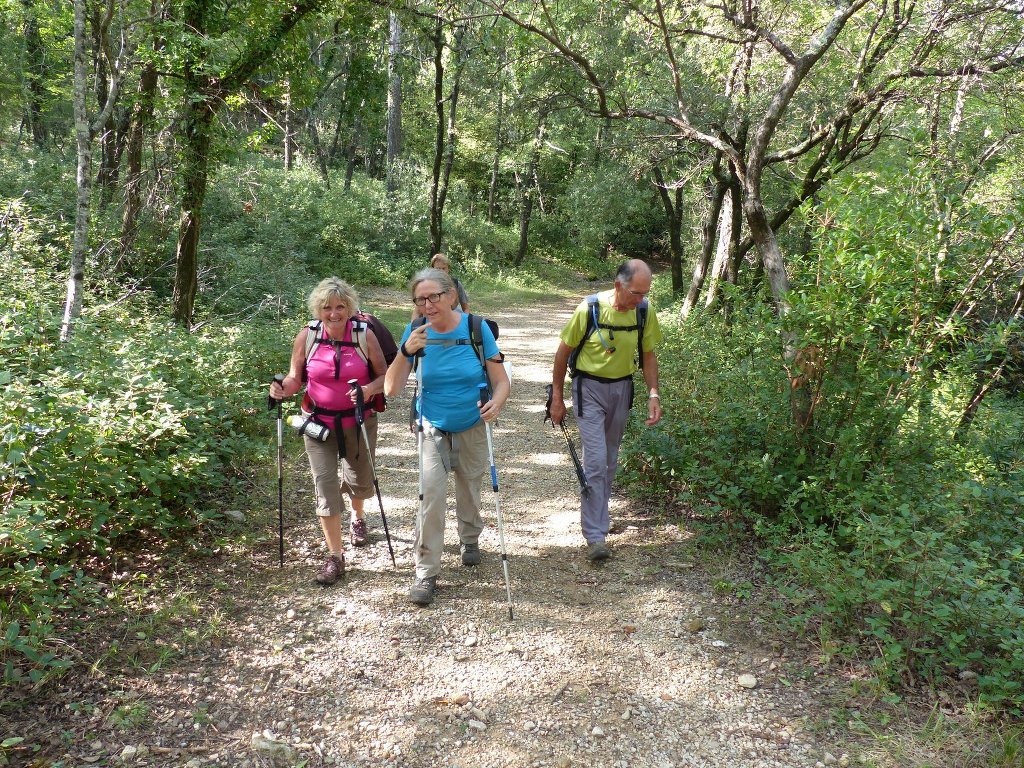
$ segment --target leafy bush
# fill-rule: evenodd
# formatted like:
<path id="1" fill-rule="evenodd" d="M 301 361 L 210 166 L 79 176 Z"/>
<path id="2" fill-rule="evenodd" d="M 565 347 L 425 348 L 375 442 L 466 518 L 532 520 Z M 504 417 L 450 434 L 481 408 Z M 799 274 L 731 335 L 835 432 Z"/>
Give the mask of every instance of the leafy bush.
<path id="1" fill-rule="evenodd" d="M 331 193 L 327 194 L 322 180 L 307 167 L 288 171 L 254 161 L 234 174 L 217 179 L 207 196 L 204 248 L 211 256 L 201 274 L 201 299 L 198 306 L 204 317 L 293 315 L 305 301 L 302 291 L 327 275 L 337 275 L 357 286 L 372 284 L 401 285 L 417 267 L 428 262 L 428 232 L 424 201 L 412 193 L 401 194 L 395 199 L 389 198 L 380 182 L 357 177 L 349 193 L 342 192 L 343 178 L 332 176 Z"/>
<path id="2" fill-rule="evenodd" d="M 653 189 L 647 181 L 638 181 L 624 166 L 606 165 L 595 168 L 579 169 L 567 187 L 561 211 L 575 247 L 597 254 L 603 246 L 610 245 L 621 254 L 633 257 L 645 257 L 654 250 L 664 225 L 658 202 Z"/>
<path id="3" fill-rule="evenodd" d="M 60 310 L 53 278 L 37 267 L 45 250 L 31 233 L 31 216 L 17 220 L 24 234 L 0 259 L 0 281 L 11 289 L 11 300 L 0 317 L 0 380 L 5 392 L 0 407 L 0 559 L 0 653 L 6 681 L 28 674 L 34 679 L 62 663 L 49 643 L 59 616 L 70 614 L 97 599 L 101 586 L 94 581 L 116 553 L 201 533 L 218 518 L 217 503 L 254 453 L 263 387 L 270 372 L 255 368 L 253 350 L 286 344 L 274 331 L 252 332 L 229 326 L 208 326 L 203 333 L 186 334 L 141 299 L 129 304 L 87 307 L 69 342 L 58 342 Z"/>
<path id="4" fill-rule="evenodd" d="M 717 527 L 740 519 L 759 537 L 761 556 L 774 567 L 774 585 L 796 613 L 791 623 L 800 630 L 839 639 L 847 656 L 870 657 L 882 681 L 933 681 L 976 674 L 981 702 L 1019 712 L 1024 708 L 1024 619 L 1022 542 L 1024 411 L 1018 398 L 990 394 L 966 439 L 953 439 L 959 416 L 975 384 L 975 373 L 988 336 L 963 324 L 934 322 L 949 313 L 942 296 L 921 290 L 904 226 L 879 215 L 892 231 L 871 233 L 870 243 L 838 227 L 813 267 L 818 287 L 792 297 L 792 312 L 781 322 L 766 308 L 735 305 L 729 321 L 697 312 L 681 327 L 667 321 L 667 353 L 660 358 L 667 417 L 660 429 L 639 431 L 624 452 L 626 479 L 642 492 L 671 500 Z M 804 370 L 783 365 L 781 340 L 798 328 L 802 345 L 816 345 L 822 352 L 824 376 L 812 385 L 813 419 L 804 430 L 793 425 L 789 380 Z"/>

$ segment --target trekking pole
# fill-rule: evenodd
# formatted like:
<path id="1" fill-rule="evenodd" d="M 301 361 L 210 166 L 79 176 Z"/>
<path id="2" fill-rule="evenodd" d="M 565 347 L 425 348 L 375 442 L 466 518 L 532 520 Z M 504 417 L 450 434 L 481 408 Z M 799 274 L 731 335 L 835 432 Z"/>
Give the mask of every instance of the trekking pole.
<path id="1" fill-rule="evenodd" d="M 397 567 L 385 513 L 375 469 L 373 453 L 371 448 L 365 423 L 365 403 L 362 390 L 357 381 L 353 379 L 348 382 L 355 392 L 356 406 L 356 420 L 362 434 L 369 457 L 374 487 L 378 501 L 389 550 L 393 565 Z"/>
<path id="2" fill-rule="evenodd" d="M 284 550 L 283 515 L 283 400 L 275 400 L 272 396 L 268 396 L 268 411 L 273 410 L 276 404 L 277 410 L 277 436 L 278 484 L 278 508 L 279 530 L 279 567 L 283 568 Z M 273 381 L 283 385 L 285 376 L 281 374 L 273 376 Z"/>
<path id="3" fill-rule="evenodd" d="M 414 358 L 413 364 L 415 368 L 416 384 L 416 398 L 413 404 L 417 413 L 417 422 L 418 478 L 418 509 L 415 529 L 417 542 L 420 536 L 423 515 L 424 495 L 424 483 L 423 479 L 424 465 L 423 449 L 424 435 L 422 402 L 419 398 L 422 388 L 422 367 L 419 360 Z"/>
<path id="4" fill-rule="evenodd" d="M 508 558 L 505 543 L 497 475 L 494 457 L 492 433 L 490 422 L 485 422 L 492 487 L 494 494 L 501 555 L 508 602 L 508 611 L 509 619 L 513 621 L 513 605 L 509 573 Z M 480 384 L 480 403 L 482 407 L 488 400 L 490 395 L 486 384 Z"/>
<path id="5" fill-rule="evenodd" d="M 559 424 L 567 445 L 571 458 L 573 462 L 580 487 L 581 496 L 588 497 L 592 494 L 592 488 L 586 478 L 585 471 L 565 425 L 564 420 Z M 552 426 L 555 426 L 550 413 L 552 398 L 553 384 L 546 385 L 547 399 L 546 410 L 544 421 L 552 421 Z"/>

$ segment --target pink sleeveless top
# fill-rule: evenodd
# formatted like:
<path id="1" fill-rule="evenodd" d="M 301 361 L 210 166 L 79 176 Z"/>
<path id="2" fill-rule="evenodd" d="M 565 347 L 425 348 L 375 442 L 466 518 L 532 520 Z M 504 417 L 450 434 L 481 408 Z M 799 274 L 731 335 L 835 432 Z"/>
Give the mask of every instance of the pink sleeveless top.
<path id="1" fill-rule="evenodd" d="M 348 381 L 354 379 L 363 387 L 371 381 L 368 363 L 363 360 L 358 347 L 316 341 L 312 355 L 306 363 L 307 381 L 307 396 L 317 407 L 337 411 L 355 409 L 355 404 Z M 343 418 L 341 426 L 347 429 L 356 425 L 355 415 Z M 352 321 L 347 326 L 343 342 L 352 342 Z M 333 419 L 325 419 L 330 427 Z M 371 410 L 367 402 L 367 413 Z"/>

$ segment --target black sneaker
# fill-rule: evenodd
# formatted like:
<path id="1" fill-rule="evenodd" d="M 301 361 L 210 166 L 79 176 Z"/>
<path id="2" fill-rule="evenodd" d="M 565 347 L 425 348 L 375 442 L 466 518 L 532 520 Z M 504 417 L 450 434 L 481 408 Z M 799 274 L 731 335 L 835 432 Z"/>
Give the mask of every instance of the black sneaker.
<path id="1" fill-rule="evenodd" d="M 416 579 L 409 592 L 409 598 L 412 603 L 419 605 L 428 605 L 433 602 L 437 576 L 431 576 Z"/>
<path id="2" fill-rule="evenodd" d="M 463 543 L 461 546 L 461 561 L 464 566 L 477 566 L 481 561 L 481 555 L 478 543 Z"/>
<path id="3" fill-rule="evenodd" d="M 588 543 L 588 548 L 586 556 L 587 560 L 592 561 L 599 561 L 607 559 L 610 555 L 610 551 L 607 545 L 602 541 Z"/>

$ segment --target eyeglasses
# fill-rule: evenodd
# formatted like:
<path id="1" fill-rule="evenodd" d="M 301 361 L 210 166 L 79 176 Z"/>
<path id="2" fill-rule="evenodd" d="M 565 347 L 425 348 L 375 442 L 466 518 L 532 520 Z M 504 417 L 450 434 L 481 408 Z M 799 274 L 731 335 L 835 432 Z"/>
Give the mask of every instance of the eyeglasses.
<path id="1" fill-rule="evenodd" d="M 441 292 L 429 294 L 424 297 L 414 297 L 413 301 L 415 305 L 421 307 L 425 305 L 429 299 L 430 304 L 437 304 L 448 291 L 446 290 Z"/>
<path id="2" fill-rule="evenodd" d="M 649 291 L 635 291 L 631 289 L 630 290 L 627 286 L 623 286 L 626 291 L 630 294 L 635 297 L 643 298 L 648 295 Z"/>

